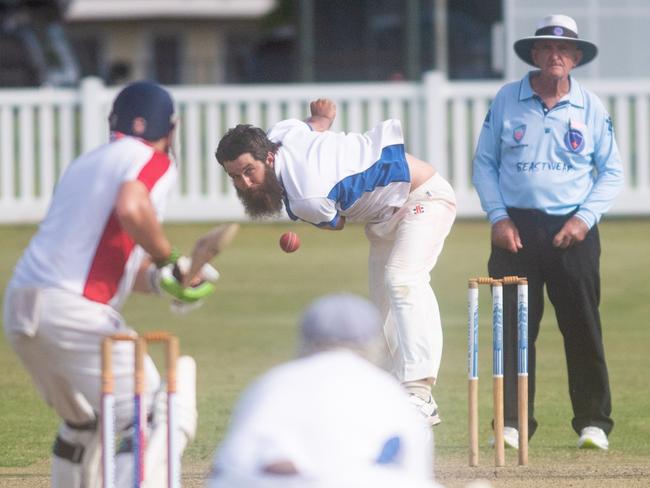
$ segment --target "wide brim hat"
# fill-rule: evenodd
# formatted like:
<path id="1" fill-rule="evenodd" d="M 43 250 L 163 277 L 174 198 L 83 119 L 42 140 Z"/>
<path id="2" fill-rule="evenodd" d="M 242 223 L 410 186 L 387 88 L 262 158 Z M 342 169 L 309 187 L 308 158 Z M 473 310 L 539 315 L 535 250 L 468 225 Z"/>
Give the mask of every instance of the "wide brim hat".
<path id="1" fill-rule="evenodd" d="M 598 50 L 597 46 L 592 42 L 578 38 L 578 30 L 577 25 L 574 19 L 565 15 L 550 15 L 540 21 L 534 36 L 520 39 L 514 43 L 514 49 L 519 58 L 532 66 L 536 66 L 532 57 L 532 49 L 535 42 L 542 40 L 562 40 L 574 43 L 578 49 L 582 52 L 582 59 L 576 66 L 580 66 L 588 63 L 596 57 Z"/>

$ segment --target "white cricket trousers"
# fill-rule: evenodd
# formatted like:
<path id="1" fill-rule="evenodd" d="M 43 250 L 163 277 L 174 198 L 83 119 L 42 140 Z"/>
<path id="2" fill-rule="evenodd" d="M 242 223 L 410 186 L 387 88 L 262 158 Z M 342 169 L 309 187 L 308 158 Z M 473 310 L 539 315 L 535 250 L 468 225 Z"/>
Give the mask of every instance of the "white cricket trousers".
<path id="1" fill-rule="evenodd" d="M 384 331 L 392 362 L 393 373 L 400 382 L 437 378 L 441 360 L 443 345 L 441 320 L 437 300 L 430 283 L 430 274 L 442 250 L 445 238 L 449 234 L 456 215 L 456 203 L 454 191 L 447 181 L 438 173 L 412 192 L 406 202 L 387 222 L 366 224 L 366 235 L 370 243 L 369 262 L 369 280 L 370 296 L 385 318 Z"/>
<path id="2" fill-rule="evenodd" d="M 113 334 L 136 334 L 125 323 L 120 314 L 109 306 L 87 300 L 80 296 L 60 289 L 19 288 L 9 285 L 5 297 L 4 320 L 5 335 L 27 370 L 43 398 L 65 422 L 59 427 L 58 438 L 74 446 L 84 446 L 83 463 L 54 455 L 52 459 L 52 486 L 65 488 L 99 486 L 99 429 L 88 431 L 71 428 L 68 424 L 80 425 L 95 421 L 101 410 L 101 343 L 104 337 Z M 160 390 L 161 379 L 151 358 L 148 354 L 145 358 L 145 389 L 143 401 L 146 411 L 154 414 L 153 429 L 147 443 L 145 474 L 150 486 L 164 486 L 166 451 L 164 446 L 166 437 L 166 395 L 155 395 Z M 132 342 L 114 342 L 113 357 L 115 426 L 122 436 L 134 422 L 133 383 L 134 347 Z M 193 359 L 181 355 L 178 362 L 177 421 L 177 450 L 179 459 L 188 440 L 193 438 L 196 427 L 195 366 Z M 117 486 L 132 486 L 132 455 L 117 455 Z"/>
<path id="3" fill-rule="evenodd" d="M 83 424 L 94 420 L 100 409 L 100 380 L 101 370 L 100 345 L 103 337 L 116 333 L 133 333 L 132 329 L 128 328 L 120 314 L 107 305 L 96 303 L 66 291 L 55 289 L 17 288 L 10 286 L 5 296 L 4 326 L 7 339 L 29 373 L 44 400 L 52 407 L 63 420 L 75 424 Z M 124 342 L 116 342 L 113 361 L 115 381 L 115 408 L 117 429 L 122 429 L 131 423 L 133 418 L 133 344 Z M 151 408 L 153 394 L 160 386 L 160 377 L 151 358 L 147 356 L 145 363 L 145 401 L 147 409 Z"/>

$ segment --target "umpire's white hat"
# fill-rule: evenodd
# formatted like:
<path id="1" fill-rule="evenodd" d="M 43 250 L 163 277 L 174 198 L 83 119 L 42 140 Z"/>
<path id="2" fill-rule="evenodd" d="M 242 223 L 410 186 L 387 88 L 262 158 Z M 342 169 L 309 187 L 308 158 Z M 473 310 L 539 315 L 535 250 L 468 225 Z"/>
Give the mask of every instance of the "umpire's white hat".
<path id="1" fill-rule="evenodd" d="M 577 66 L 583 65 L 591 61 L 596 57 L 598 50 L 596 45 L 589 41 L 578 38 L 578 29 L 577 24 L 574 19 L 568 16 L 555 14 L 543 18 L 539 23 L 534 36 L 521 39 L 514 43 L 514 49 L 516 53 L 522 60 L 531 65 L 535 66 L 531 52 L 535 42 L 542 40 L 560 40 L 569 41 L 575 44 L 578 49 L 582 52 L 582 58 Z"/>

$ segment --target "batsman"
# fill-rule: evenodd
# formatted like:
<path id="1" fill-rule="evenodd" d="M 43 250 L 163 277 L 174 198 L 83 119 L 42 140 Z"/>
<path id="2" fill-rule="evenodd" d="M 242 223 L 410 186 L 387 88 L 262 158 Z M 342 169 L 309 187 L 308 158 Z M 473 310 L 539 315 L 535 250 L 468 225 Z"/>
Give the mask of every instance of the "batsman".
<path id="1" fill-rule="evenodd" d="M 367 133 L 339 133 L 330 130 L 336 115 L 336 105 L 329 99 L 317 99 L 310 104 L 311 116 L 305 121 L 290 119 L 279 122 L 267 133 L 249 125 L 240 125 L 228 131 L 218 144 L 216 158 L 231 178 L 248 214 L 253 217 L 274 216 L 284 208 L 292 219 L 305 221 L 324 229 L 342 230 L 347 222 L 363 223 L 369 243 L 369 281 L 371 297 L 382 313 L 393 372 L 409 393 L 411 401 L 431 425 L 439 423 L 440 417 L 430 389 L 437 379 L 442 353 L 442 329 L 437 301 L 430 283 L 430 275 L 457 214 L 454 191 L 433 166 L 406 152 L 400 120 L 385 120 Z"/>
<path id="2" fill-rule="evenodd" d="M 98 413 L 100 409 L 100 344 L 104 336 L 115 334 L 135 334 L 119 312 L 131 291 L 161 294 L 169 293 L 180 304 L 194 304 L 213 292 L 215 287 L 199 273 L 190 286 L 183 286 L 178 254 L 166 236 L 160 223 L 166 198 L 175 183 L 177 168 L 170 156 L 175 127 L 174 106 L 170 93 L 154 83 L 136 82 L 124 88 L 115 98 L 109 118 L 111 141 L 83 155 L 68 166 L 58 183 L 47 215 L 16 266 L 5 295 L 4 324 L 7 339 L 29 373 L 43 399 L 56 411 L 62 420 L 53 445 L 51 472 L 52 486 L 56 488 L 99 487 L 100 479 Z M 114 354 L 116 427 L 123 440 L 116 457 L 118 486 L 133 486 L 129 440 L 133 423 L 133 344 L 123 342 L 116 345 Z M 178 457 L 195 433 L 197 417 L 195 394 L 195 361 L 185 355 L 178 360 L 177 423 Z M 146 405 L 151 433 L 166 428 L 165 392 L 155 366 L 148 355 L 145 361 Z M 163 445 L 148 445 L 145 479 L 148 486 L 163 486 L 167 456 Z M 205 274 L 215 275 L 210 268 L 205 267 Z"/>

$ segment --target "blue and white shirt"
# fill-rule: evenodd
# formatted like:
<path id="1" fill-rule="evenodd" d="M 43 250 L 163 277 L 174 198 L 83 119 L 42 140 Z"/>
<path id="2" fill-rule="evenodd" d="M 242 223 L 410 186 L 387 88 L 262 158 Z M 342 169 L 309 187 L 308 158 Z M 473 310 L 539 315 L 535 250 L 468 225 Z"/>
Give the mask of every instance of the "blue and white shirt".
<path id="1" fill-rule="evenodd" d="M 351 222 L 380 222 L 386 220 L 407 200 L 410 189 L 410 175 L 405 155 L 401 125 L 398 120 L 387 120 L 364 134 L 313 131 L 307 123 L 293 118 L 279 122 L 268 131 L 269 140 L 282 143 L 275 157 L 275 171 L 285 191 L 285 204 L 288 215 L 295 220 L 299 219 L 323 227 L 335 227 L 341 215 Z"/>
<path id="2" fill-rule="evenodd" d="M 611 206 L 622 186 L 623 178 L 621 161 L 614 135 L 611 119 L 600 100 L 592 93 L 581 87 L 574 78 L 570 78 L 570 92 L 549 110 L 534 92 L 530 83 L 531 72 L 521 80 L 507 84 L 498 92 L 484 121 L 473 163 L 473 181 L 491 224 L 508 216 L 506 211 L 509 207 L 541 210 L 550 215 L 565 215 L 577 209 L 576 215 L 592 227 Z"/>

